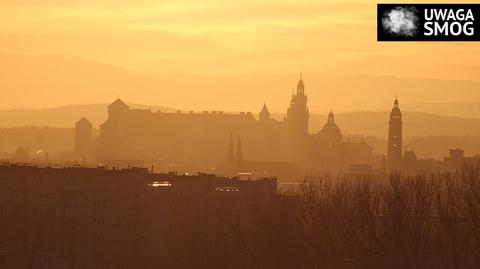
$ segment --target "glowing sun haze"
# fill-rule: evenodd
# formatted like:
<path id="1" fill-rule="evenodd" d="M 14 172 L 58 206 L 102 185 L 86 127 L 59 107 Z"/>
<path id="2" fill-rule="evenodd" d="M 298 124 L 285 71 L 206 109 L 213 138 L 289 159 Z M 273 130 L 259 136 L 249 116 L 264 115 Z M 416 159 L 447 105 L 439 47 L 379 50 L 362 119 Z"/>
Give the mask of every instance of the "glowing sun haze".
<path id="1" fill-rule="evenodd" d="M 33 1 L 27 0 L 5 0 L 0 2 L 0 51 L 33 54 L 53 53 L 74 55 L 135 69 L 158 73 L 188 73 L 213 75 L 247 73 L 290 73 L 294 72 L 363 73 L 423 77 L 447 77 L 475 79 L 478 69 L 480 47 L 477 43 L 467 44 L 391 44 L 377 43 L 375 33 L 376 1 L 306 1 L 302 0 L 242 1 L 208 1 L 96 0 L 68 1 L 54 0 Z M 411 67 L 411 57 L 415 57 L 416 65 L 415 71 Z"/>
<path id="2" fill-rule="evenodd" d="M 389 75 L 405 77 L 477 80 L 480 69 L 480 43 L 380 43 L 376 41 L 376 1 L 363 0 L 341 1 L 336 0 L 316 1 L 294 0 L 246 1 L 225 1 L 209 0 L 205 1 L 101 0 L 64 1 L 58 0 L 2 0 L 0 4 L 0 52 L 41 55 L 45 54 L 68 55 L 119 66 L 133 70 L 162 74 L 186 74 L 216 76 L 228 75 L 277 74 L 289 74 L 296 77 L 301 70 L 305 73 Z M 292 81 L 279 105 L 285 106 L 291 88 L 296 84 Z"/>

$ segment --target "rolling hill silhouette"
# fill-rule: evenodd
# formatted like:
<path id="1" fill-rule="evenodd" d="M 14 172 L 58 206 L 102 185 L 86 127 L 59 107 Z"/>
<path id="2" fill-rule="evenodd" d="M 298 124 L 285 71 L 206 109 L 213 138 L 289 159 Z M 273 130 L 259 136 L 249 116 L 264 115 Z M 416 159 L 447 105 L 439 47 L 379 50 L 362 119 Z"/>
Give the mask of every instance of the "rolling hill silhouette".
<path id="1" fill-rule="evenodd" d="M 402 109 L 408 111 L 419 111 L 434 114 L 438 114 L 442 115 L 459 117 L 470 118 L 480 118 L 480 102 L 450 102 L 434 103 L 424 102 L 422 103 L 406 103 L 402 104 Z M 390 108 L 390 106 L 383 106 L 378 110 L 386 110 Z"/>
<path id="2" fill-rule="evenodd" d="M 107 64 L 64 55 L 27 55 L 0 53 L 0 88 L 2 92 L 0 105 L 0 127 L 29 125 L 63 127 L 71 127 L 80 117 L 87 116 L 96 127 L 106 119 L 106 105 L 118 97 L 130 102 L 149 104 L 153 103 L 164 104 L 181 109 L 203 110 L 208 109 L 235 111 L 243 109 L 258 113 L 265 99 L 270 111 L 285 111 L 288 105 L 291 91 L 298 79 L 297 74 L 281 75 L 244 75 L 213 77 L 189 75 L 166 75 L 142 73 Z M 480 105 L 480 82 L 447 80 L 398 78 L 361 75 L 333 75 L 312 74 L 304 76 L 311 114 L 310 126 L 313 133 L 322 127 L 326 119 L 324 113 L 333 107 L 335 111 L 375 110 L 381 107 L 383 111 L 336 113 L 337 122 L 344 134 L 359 134 L 383 137 L 387 134 L 388 111 L 395 92 L 399 94 L 402 110 L 413 110 L 418 112 L 404 112 L 404 131 L 406 137 L 432 135 L 480 135 L 480 118 Z M 170 112 L 177 110 L 169 107 L 152 107 L 152 109 Z M 30 109 L 33 107 L 55 107 L 44 109 Z M 64 105 L 83 103 L 88 105 Z M 17 108 L 10 111 L 4 108 Z M 149 106 L 136 105 L 144 108 Z"/>
<path id="3" fill-rule="evenodd" d="M 403 123 L 403 132 L 406 139 L 414 137 L 433 136 L 453 136 L 480 135 L 480 119 L 475 119 L 447 116 L 418 112 L 402 111 Z M 368 136 L 372 136 L 385 138 L 388 133 L 388 126 L 389 112 L 385 111 L 365 111 L 359 112 L 339 113 L 335 114 L 335 120 L 343 134 L 351 135 L 354 134 Z M 317 132 L 327 122 L 327 115 L 311 114 L 310 121 L 310 132 Z"/>
<path id="4" fill-rule="evenodd" d="M 130 102 L 148 104 L 162 104 L 183 109 L 202 110 L 206 109 L 215 110 L 247 111 L 258 112 L 265 101 L 271 111 L 284 111 L 290 102 L 291 92 L 298 80 L 297 72 L 290 74 L 266 75 L 239 75 L 211 77 L 191 75 L 153 74 L 134 71 L 119 67 L 71 56 L 59 55 L 24 55 L 8 53 L 0 53 L 0 87 L 2 94 L 0 101 L 0 109 L 25 108 L 44 108 L 75 104 L 108 103 L 118 97 Z M 303 74 L 311 112 L 327 113 L 331 107 L 336 111 L 347 111 L 374 110 L 380 107 L 390 107 L 395 94 L 399 95 L 401 105 L 411 103 L 453 103 L 480 102 L 480 82 L 474 81 L 401 78 L 384 76 Z M 441 114 L 444 108 L 434 110 L 420 111 Z M 472 111 L 471 117 L 480 117 L 480 112 Z"/>
<path id="5" fill-rule="evenodd" d="M 56 127 L 67 128 L 74 126 L 75 122 L 84 117 L 91 121 L 94 126 L 97 126 L 105 121 L 107 117 L 107 109 L 108 103 L 102 104 L 69 105 L 45 109 L 26 109 L 4 110 L 0 110 L 0 127 L 8 128 L 9 127 L 34 126 Z M 152 111 L 173 112 L 178 110 L 169 107 L 157 106 L 150 106 L 128 103 L 133 108 L 152 109 Z"/>
<path id="6" fill-rule="evenodd" d="M 0 111 L 0 127 L 4 128 L 26 126 L 45 126 L 52 127 L 69 128 L 73 127 L 76 121 L 82 117 L 87 117 L 93 124 L 96 127 L 105 121 L 107 116 L 107 103 L 103 104 L 77 105 L 64 106 L 46 109 L 12 110 L 6 110 Z M 406 138 L 418 136 L 439 135 L 455 136 L 474 135 L 480 135 L 480 119 L 473 119 L 438 115 L 420 112 L 415 112 L 403 111 L 404 127 L 404 134 Z M 356 134 L 368 136 L 386 137 L 387 131 L 387 125 L 389 112 L 385 111 L 364 111 L 362 112 L 336 113 L 335 118 L 336 122 L 341 129 L 343 134 Z M 317 132 L 325 123 L 328 117 L 324 114 L 312 113 L 310 117 L 310 132 Z M 162 106 L 149 106 L 137 104 L 129 104 L 134 108 L 150 108 L 154 111 L 174 112 L 178 109 Z M 274 118 L 280 120 L 284 118 L 284 113 L 273 113 Z"/>

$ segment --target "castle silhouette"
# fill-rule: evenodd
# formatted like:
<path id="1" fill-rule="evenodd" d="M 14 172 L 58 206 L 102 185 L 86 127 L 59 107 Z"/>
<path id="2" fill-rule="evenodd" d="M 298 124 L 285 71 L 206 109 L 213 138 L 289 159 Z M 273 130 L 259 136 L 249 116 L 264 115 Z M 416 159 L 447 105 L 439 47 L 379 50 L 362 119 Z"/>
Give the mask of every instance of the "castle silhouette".
<path id="1" fill-rule="evenodd" d="M 309 117 L 308 98 L 304 81 L 301 75 L 296 88 L 292 95 L 284 120 L 273 119 L 265 102 L 258 115 L 258 120 L 251 112 L 228 113 L 217 111 L 165 113 L 148 109 L 131 109 L 123 100 L 118 99 L 108 106 L 108 118 L 100 127 L 99 138 L 92 139 L 92 124 L 83 117 L 76 125 L 76 153 L 80 160 L 92 162 L 105 162 L 105 160 L 143 160 L 161 167 L 175 167 L 180 170 L 212 170 L 220 164 L 243 164 L 244 170 L 249 170 L 247 164 L 258 167 L 260 163 L 280 166 L 293 163 L 308 171 L 323 171 L 356 170 L 364 172 L 371 172 L 373 161 L 371 146 L 362 140 L 356 142 L 344 141 L 341 130 L 335 121 L 334 112 L 330 111 L 326 122 L 319 132 L 313 134 L 308 132 Z M 399 167 L 402 159 L 402 122 L 398 99 L 395 99 L 389 122 L 389 139 L 386 165 L 390 168 Z M 237 154 L 233 154 L 235 140 L 237 144 Z"/>

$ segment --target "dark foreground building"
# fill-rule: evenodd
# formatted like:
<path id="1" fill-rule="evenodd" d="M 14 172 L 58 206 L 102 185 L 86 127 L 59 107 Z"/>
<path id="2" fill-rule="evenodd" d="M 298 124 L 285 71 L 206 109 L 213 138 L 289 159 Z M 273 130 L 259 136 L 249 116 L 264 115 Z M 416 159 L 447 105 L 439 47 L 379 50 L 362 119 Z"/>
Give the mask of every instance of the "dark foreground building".
<path id="1" fill-rule="evenodd" d="M 167 174 L 152 174 L 146 169 L 107 170 L 103 168 L 40 168 L 32 166 L 2 165 L 0 172 L 0 268 L 156 268 L 167 265 L 176 254 L 172 253 L 176 240 L 186 233 L 182 225 L 197 220 L 193 215 L 203 214 L 213 220 L 215 215 L 211 213 L 219 209 L 254 201 L 260 201 L 276 195 L 276 178 L 248 179 L 226 178 L 208 174 L 187 175 Z"/>

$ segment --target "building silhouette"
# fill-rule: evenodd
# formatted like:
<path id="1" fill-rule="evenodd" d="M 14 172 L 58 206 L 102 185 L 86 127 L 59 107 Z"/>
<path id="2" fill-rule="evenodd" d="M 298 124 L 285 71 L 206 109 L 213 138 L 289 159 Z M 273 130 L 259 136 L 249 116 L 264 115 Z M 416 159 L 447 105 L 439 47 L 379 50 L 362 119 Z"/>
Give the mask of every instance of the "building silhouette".
<path id="1" fill-rule="evenodd" d="M 262 122 L 266 122 L 270 120 L 271 119 L 271 115 L 267 107 L 265 102 L 264 105 L 262 108 L 262 109 L 259 114 L 259 120 Z"/>
<path id="2" fill-rule="evenodd" d="M 328 115 L 328 118 L 326 123 L 319 132 L 318 135 L 319 139 L 325 148 L 332 149 L 338 148 L 341 144 L 342 140 L 342 135 L 340 129 L 335 122 L 334 115 L 332 111 L 332 109 Z"/>
<path id="3" fill-rule="evenodd" d="M 450 149 L 449 152 L 449 156 L 444 158 L 444 162 L 446 166 L 450 168 L 454 168 L 459 167 L 465 162 L 466 158 L 464 155 L 464 151 L 461 149 L 457 149 Z"/>
<path id="4" fill-rule="evenodd" d="M 308 135 L 308 125 L 309 113 L 307 103 L 307 96 L 305 92 L 305 86 L 303 80 L 301 75 L 299 82 L 298 80 L 296 92 L 292 93 L 291 103 L 287 111 L 286 121 L 288 125 L 289 130 L 295 138 L 299 139 L 304 138 Z"/>
<path id="5" fill-rule="evenodd" d="M 229 113 L 214 111 L 165 113 L 148 109 L 133 109 L 119 98 L 108 106 L 108 117 L 104 123 L 100 125 L 100 133 L 94 150 L 96 159 L 100 162 L 107 160 L 144 160 L 155 165 L 156 169 L 184 171 L 214 171 L 219 165 L 243 162 L 254 163 L 267 163 L 271 166 L 295 163 L 287 167 L 299 167 L 306 171 L 325 170 L 336 171 L 348 168 L 350 163 L 371 165 L 371 149 L 364 141 L 358 142 L 365 146 L 352 146 L 352 143 L 343 141 L 341 131 L 335 120 L 333 112 L 328 115 L 326 124 L 318 134 L 310 134 L 308 130 L 309 111 L 303 78 L 301 76 L 283 120 L 274 119 L 264 103 L 259 112 L 257 120 L 251 112 Z M 238 138 L 235 149 L 233 134 Z M 369 156 L 362 160 L 359 156 Z"/>
<path id="6" fill-rule="evenodd" d="M 242 142 L 239 136 L 237 143 L 236 159 L 234 160 L 238 163 L 242 163 L 243 161 L 242 144 Z"/>
<path id="7" fill-rule="evenodd" d="M 1 164 L 0 169 L 0 234 L 2 238 L 0 256 L 0 268 L 77 268 L 81 269 L 112 268 L 158 268 L 159 264 L 167 268 L 175 268 L 168 264 L 178 255 L 171 252 L 172 236 L 181 236 L 182 224 L 186 224 L 192 212 L 210 212 L 214 209 L 225 209 L 232 205 L 253 200 L 270 199 L 277 194 L 277 183 L 275 178 L 260 178 L 245 180 L 217 176 L 209 174 L 182 175 L 174 173 L 150 173 L 147 169 L 133 168 L 122 170 L 118 169 L 67 167 L 57 168 Z"/>
<path id="8" fill-rule="evenodd" d="M 75 123 L 75 153 L 78 158 L 85 160 L 91 152 L 92 142 L 92 123 L 84 117 Z"/>
<path id="9" fill-rule="evenodd" d="M 401 167 L 402 171 L 409 173 L 409 172 L 413 173 L 418 171 L 417 170 L 421 167 L 419 167 L 418 159 L 414 150 L 413 149 L 409 150 L 408 150 L 405 148 L 404 154 L 402 160 Z"/>
<path id="10" fill-rule="evenodd" d="M 391 111 L 390 115 L 389 124 L 387 154 L 388 168 L 400 168 L 401 164 L 402 156 L 402 116 L 400 111 L 398 98 L 396 98 L 394 102 L 394 106 Z"/>
<path id="11" fill-rule="evenodd" d="M 327 116 L 326 122 L 319 132 L 313 133 L 308 132 L 309 120 L 308 100 L 304 81 L 301 75 L 283 120 L 276 120 L 269 111 L 265 101 L 259 110 L 258 118 L 250 112 L 230 113 L 215 111 L 165 113 L 148 109 L 134 109 L 118 98 L 108 106 L 108 118 L 100 127 L 99 137 L 92 142 L 92 124 L 84 117 L 75 124 L 75 151 L 77 158 L 89 157 L 90 164 L 97 162 L 117 167 L 129 167 L 142 165 L 155 166 L 156 171 L 206 171 L 214 173 L 237 174 L 268 174 L 277 176 L 282 180 L 298 180 L 305 174 L 319 172 L 347 172 L 353 174 L 366 174 L 377 169 L 386 173 L 393 169 L 401 169 L 406 172 L 433 171 L 442 167 L 455 168 L 467 160 L 476 160 L 478 157 L 463 157 L 461 150 L 451 150 L 450 155 L 442 161 L 418 158 L 414 150 L 404 150 L 402 114 L 397 96 L 389 115 L 387 153 L 383 156 L 374 158 L 371 146 L 362 139 L 358 141 L 345 141 L 332 109 Z M 29 159 L 23 156 L 20 149 L 17 160 Z"/>
<path id="12" fill-rule="evenodd" d="M 229 164 L 233 164 L 235 161 L 234 156 L 234 152 L 233 148 L 234 146 L 233 137 L 234 136 L 230 135 L 229 145 L 228 149 L 227 158 L 227 163 Z"/>

